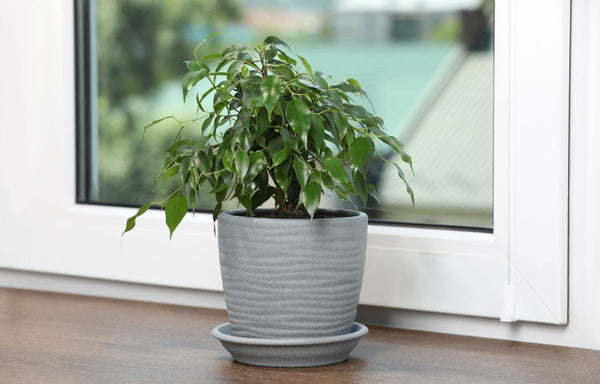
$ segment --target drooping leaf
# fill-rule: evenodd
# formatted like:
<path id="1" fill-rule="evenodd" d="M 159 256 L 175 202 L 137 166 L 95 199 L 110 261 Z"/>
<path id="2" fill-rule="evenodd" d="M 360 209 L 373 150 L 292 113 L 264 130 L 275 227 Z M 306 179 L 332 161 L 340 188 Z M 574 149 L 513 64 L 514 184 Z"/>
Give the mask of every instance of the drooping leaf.
<path id="1" fill-rule="evenodd" d="M 179 193 L 169 199 L 165 207 L 166 223 L 170 231 L 170 238 L 172 238 L 173 233 L 182 220 L 185 215 L 187 211 L 188 205 L 186 197 L 183 194 Z"/>
<path id="2" fill-rule="evenodd" d="M 310 111 L 308 107 L 302 100 L 298 99 L 293 99 L 288 103 L 286 113 L 286 117 L 296 134 L 301 137 L 303 143 L 307 147 L 307 142 L 309 130 L 311 125 L 310 116 Z"/>
<path id="3" fill-rule="evenodd" d="M 127 232 L 131 230 L 135 227 L 136 223 L 136 219 L 147 211 L 147 210 L 155 203 L 151 202 L 146 204 L 139 208 L 135 215 L 134 215 L 127 219 L 126 225 L 124 230 L 121 236 L 122 236 Z"/>
<path id="4" fill-rule="evenodd" d="M 281 82 L 280 78 L 273 75 L 269 75 L 262 83 L 260 87 L 262 97 L 261 99 L 263 104 L 266 108 L 268 113 L 268 118 L 271 122 L 271 115 L 274 108 L 281 93 Z"/>
<path id="5" fill-rule="evenodd" d="M 244 179 L 248 171 L 249 167 L 249 157 L 247 153 L 243 150 L 242 149 L 238 149 L 235 154 L 235 164 L 237 173 L 240 178 L 240 179 Z"/>
<path id="6" fill-rule="evenodd" d="M 307 163 L 303 160 L 296 156 L 293 161 L 293 168 L 297 179 L 299 183 L 301 188 L 305 187 L 308 180 L 309 174 L 309 168 Z"/>
<path id="7" fill-rule="evenodd" d="M 191 71 L 187 74 L 185 76 L 182 82 L 183 97 L 184 103 L 187 95 L 192 88 L 201 80 L 208 75 L 210 71 L 208 67 L 204 66 L 204 67 L 200 69 L 195 71 Z"/>
<path id="8" fill-rule="evenodd" d="M 359 197 L 366 207 L 368 196 L 368 189 L 366 184 L 366 180 L 364 175 L 360 169 L 354 171 L 354 178 L 353 176 L 354 185 Z"/>
<path id="9" fill-rule="evenodd" d="M 303 190 L 303 199 L 305 208 L 309 214 L 312 219 L 319 206 L 321 197 L 322 191 L 321 187 L 319 183 L 315 181 L 310 181 Z"/>
<path id="10" fill-rule="evenodd" d="M 399 176 L 403 181 L 406 187 L 406 189 L 411 199 L 411 201 L 413 206 L 413 208 L 415 203 L 414 198 L 414 193 L 411 187 L 406 179 L 405 175 L 401 168 L 397 164 L 393 163 L 396 168 Z"/>
<path id="11" fill-rule="evenodd" d="M 269 121 L 267 113 L 267 110 L 264 108 L 260 108 L 258 111 L 256 118 L 256 125 L 257 129 L 255 135 L 255 140 L 260 137 L 263 137 L 266 131 L 268 130 L 269 126 Z"/>
<path id="12" fill-rule="evenodd" d="M 309 134 L 310 137 L 313 141 L 315 148 L 320 152 L 324 144 L 324 136 L 325 134 L 323 121 L 318 117 L 312 114 L 310 118 L 311 124 Z"/>
<path id="13" fill-rule="evenodd" d="M 233 164 L 233 160 L 234 156 L 232 149 L 228 149 L 223 155 L 222 161 L 223 165 L 228 171 L 233 172 L 235 171 Z"/>
<path id="14" fill-rule="evenodd" d="M 370 140 L 367 138 L 362 136 L 355 139 L 350 145 L 348 151 L 348 160 L 351 166 L 355 168 L 361 167 L 365 162 L 370 152 Z"/>

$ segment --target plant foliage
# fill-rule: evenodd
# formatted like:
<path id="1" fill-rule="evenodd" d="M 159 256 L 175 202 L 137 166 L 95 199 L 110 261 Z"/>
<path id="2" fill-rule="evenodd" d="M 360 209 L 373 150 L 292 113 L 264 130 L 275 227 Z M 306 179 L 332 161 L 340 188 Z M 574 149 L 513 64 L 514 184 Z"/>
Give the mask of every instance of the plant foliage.
<path id="1" fill-rule="evenodd" d="M 300 62 L 294 58 L 288 45 L 277 37 L 269 36 L 254 48 L 232 45 L 221 52 L 199 58 L 194 50 L 194 59 L 184 62 L 189 70 L 182 82 L 183 99 L 190 97 L 195 86 L 202 81 L 209 83 L 209 90 L 195 95 L 199 117 L 182 122 L 171 115 L 154 121 L 143 130 L 168 119 L 176 121 L 179 129 L 172 145 L 165 150 L 164 166 L 157 179 L 179 178 L 179 186 L 162 201 L 149 203 L 128 219 L 124 233 L 135 227 L 135 219 L 153 205 L 164 206 L 171 236 L 189 207 L 193 207 L 202 186 L 208 183 L 209 191 L 217 200 L 212 214 L 215 221 L 225 201 L 235 199 L 252 215 L 254 210 L 270 199 L 274 199 L 277 216 L 313 218 L 318 208 L 324 191 L 334 191 L 341 199 L 349 201 L 356 195 L 365 205 L 369 195 L 378 200 L 375 186 L 367 182 L 366 173 L 375 155 L 396 168 L 414 204 L 414 196 L 401 167 L 382 156 L 374 144 L 377 140 L 391 147 L 412 170 L 412 160 L 396 138 L 385 133 L 383 120 L 354 101 L 356 97 L 367 98 L 358 81 L 351 78 L 333 85 L 328 75 L 313 69 L 305 58 L 296 55 Z M 192 124 L 200 124 L 202 132 L 199 138 L 186 138 L 184 128 Z M 205 100 L 212 98 L 212 108 L 205 108 Z M 203 45 L 212 35 L 198 46 Z"/>

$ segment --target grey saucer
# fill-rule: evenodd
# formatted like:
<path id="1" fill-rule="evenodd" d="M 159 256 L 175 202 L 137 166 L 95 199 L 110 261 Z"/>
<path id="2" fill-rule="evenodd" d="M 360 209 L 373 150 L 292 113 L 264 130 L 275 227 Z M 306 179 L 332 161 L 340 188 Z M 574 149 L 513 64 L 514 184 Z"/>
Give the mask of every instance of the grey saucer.
<path id="1" fill-rule="evenodd" d="M 327 365 L 344 361 L 359 342 L 360 338 L 368 333 L 368 328 L 362 324 L 354 322 L 351 333 L 326 337 L 277 339 L 251 338 L 232 336 L 230 323 L 221 324 L 212 330 L 212 335 L 221 342 L 225 349 L 232 355 L 233 359 L 239 362 L 252 365 L 276 367 L 305 367 Z"/>

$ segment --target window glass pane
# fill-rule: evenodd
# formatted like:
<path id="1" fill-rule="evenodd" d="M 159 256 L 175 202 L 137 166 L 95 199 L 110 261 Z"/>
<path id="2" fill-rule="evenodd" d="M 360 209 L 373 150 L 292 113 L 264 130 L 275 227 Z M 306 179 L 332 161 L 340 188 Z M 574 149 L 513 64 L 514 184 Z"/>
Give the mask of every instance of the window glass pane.
<path id="1" fill-rule="evenodd" d="M 91 143 L 98 157 L 88 169 L 93 174 L 87 195 L 90 202 L 140 205 L 165 194 L 168 184 L 152 193 L 154 179 L 162 164 L 161 152 L 175 136 L 174 127 L 166 123 L 150 129 L 142 140 L 143 127 L 154 119 L 173 114 L 182 120 L 195 114 L 195 98 L 182 105 L 180 81 L 187 68 L 181 63 L 190 56 L 196 44 L 214 30 L 222 33 L 208 43 L 205 52 L 221 49 L 235 41 L 253 44 L 270 34 L 276 34 L 291 45 L 295 52 L 307 58 L 314 68 L 331 75 L 334 81 L 356 78 L 370 96 L 376 113 L 384 119 L 388 132 L 404 142 L 414 161 L 415 174 L 408 177 L 417 197 L 414 209 L 394 168 L 386 166 L 383 160 L 376 161 L 369 174 L 370 181 L 378 186 L 382 205 L 370 200 L 366 210 L 372 219 L 381 221 L 491 228 L 493 199 L 493 0 L 427 0 L 411 1 L 389 0 L 179 0 L 102 0 L 95 3 L 97 92 L 95 106 L 98 120 L 92 124 Z M 323 200 L 328 207 L 353 206 L 330 197 Z M 208 196 L 198 201 L 199 208 L 212 209 L 212 199 Z M 395 155 L 382 149 L 383 158 L 395 160 Z"/>

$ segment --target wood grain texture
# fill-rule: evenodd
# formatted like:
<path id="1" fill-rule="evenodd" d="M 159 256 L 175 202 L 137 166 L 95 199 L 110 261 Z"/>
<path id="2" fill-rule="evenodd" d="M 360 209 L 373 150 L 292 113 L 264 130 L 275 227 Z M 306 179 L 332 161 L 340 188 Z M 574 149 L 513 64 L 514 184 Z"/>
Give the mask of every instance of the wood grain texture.
<path id="1" fill-rule="evenodd" d="M 213 327 L 227 320 L 224 311 L 10 289 L 0 289 L 0 384 L 20 383 L 215 383 L 430 383 L 546 383 L 600 383 L 600 351 L 560 347 L 374 327 L 353 352 L 349 360 L 340 364 L 317 368 L 281 369 L 254 367 L 232 362 L 228 354 L 209 333 Z"/>

